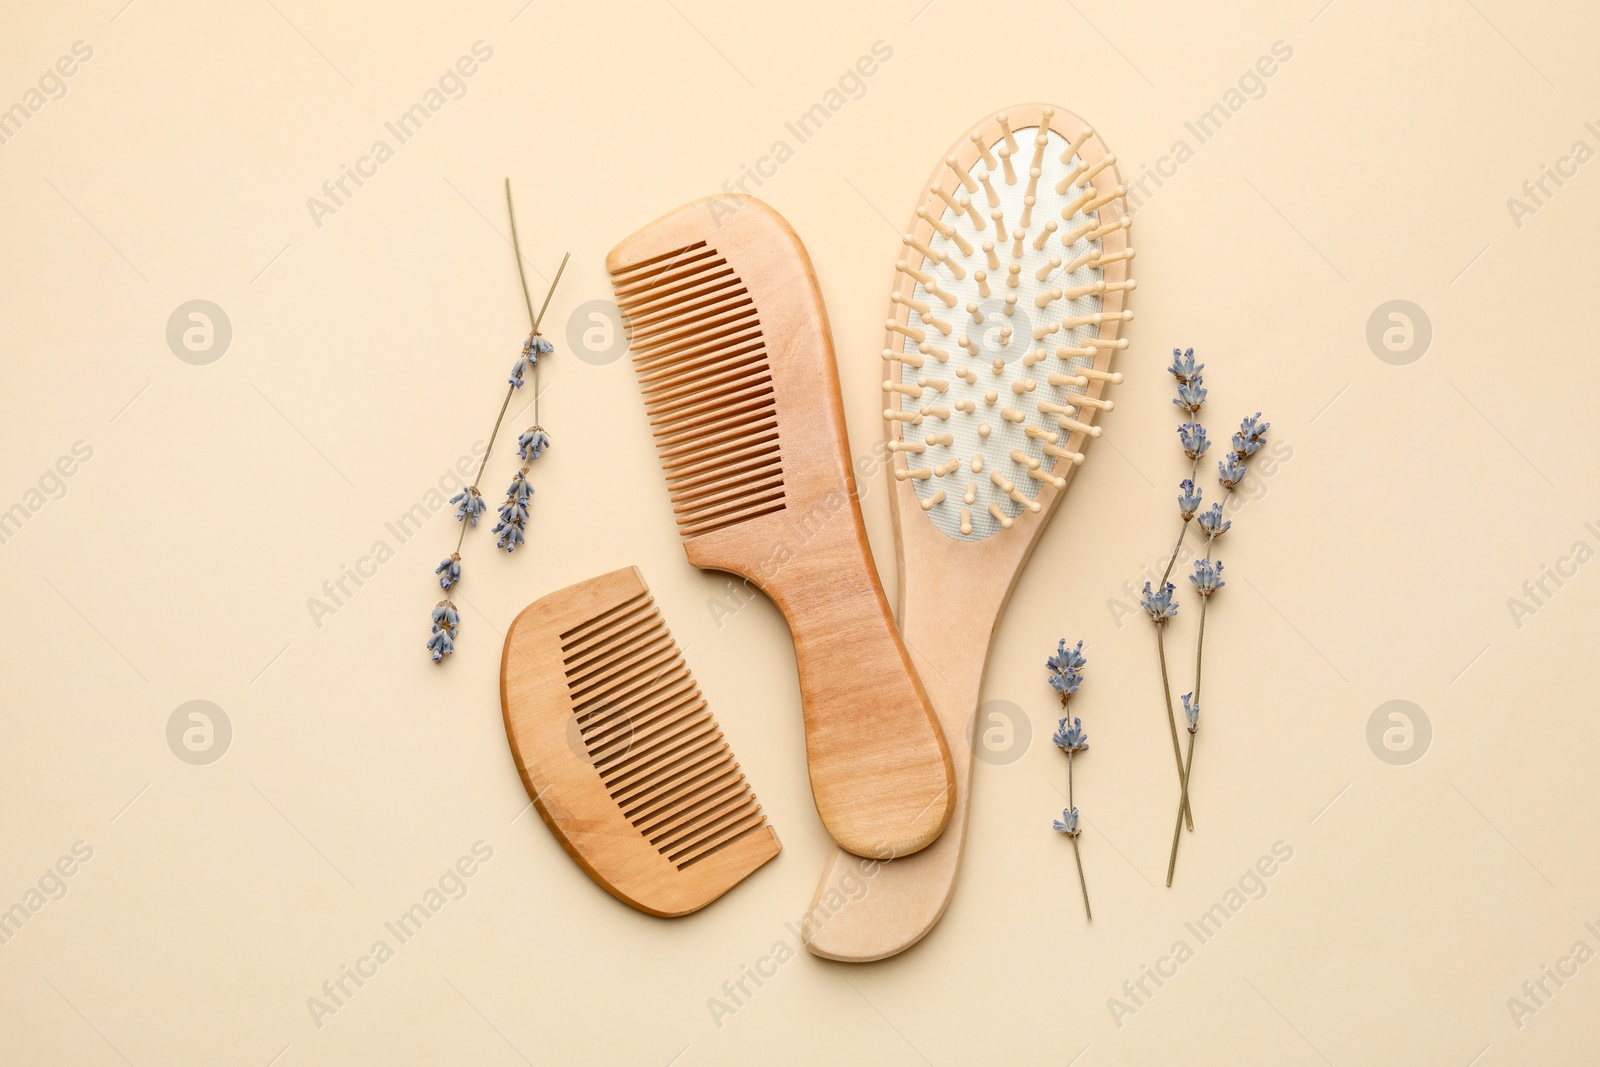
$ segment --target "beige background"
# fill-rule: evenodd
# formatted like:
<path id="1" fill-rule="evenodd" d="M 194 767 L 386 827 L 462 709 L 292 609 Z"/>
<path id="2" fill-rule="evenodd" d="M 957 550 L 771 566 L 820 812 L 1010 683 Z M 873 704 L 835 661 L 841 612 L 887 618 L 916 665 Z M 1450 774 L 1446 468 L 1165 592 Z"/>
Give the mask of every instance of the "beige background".
<path id="1" fill-rule="evenodd" d="M 2 908 L 20 901 L 79 840 L 94 854 L 0 951 L 0 1061 L 61 1064 L 1026 1063 L 1543 1064 L 1593 1061 L 1600 964 L 1587 963 L 1519 1026 L 1506 1002 L 1600 927 L 1590 565 L 1518 621 L 1506 602 L 1597 528 L 1593 260 L 1600 165 L 1589 164 L 1518 227 L 1505 201 L 1600 125 L 1593 47 L 1600 19 L 1587 5 L 1471 0 L 1208 5 L 827 3 L 788 7 L 652 0 L 622 7 L 548 0 L 328 8 L 295 0 L 7 5 L 0 42 L 0 107 L 18 102 L 77 40 L 94 53 L 0 150 L 0 316 L 6 377 L 0 507 L 32 512 L 0 549 Z M 1024 577 L 994 643 L 984 699 L 1015 704 L 1033 742 L 999 732 L 978 771 L 966 866 L 950 913 L 925 943 L 891 962 L 852 968 L 799 955 L 718 1027 L 707 1002 L 792 934 L 830 849 L 807 796 L 793 657 L 780 616 L 763 601 L 716 625 L 707 604 L 724 582 L 683 562 L 628 363 L 576 349 L 612 243 L 682 201 L 714 191 L 786 137 L 796 153 L 760 191 L 808 242 L 835 327 L 854 454 L 866 458 L 881 433 L 878 349 L 898 228 L 940 151 L 971 121 L 1006 103 L 1045 99 L 1089 117 L 1135 177 L 1281 40 L 1294 55 L 1137 213 L 1137 314 L 1116 409 Z M 627 562 L 641 565 L 786 847 L 778 859 L 705 913 L 665 923 L 621 907 L 582 876 L 526 807 L 497 708 L 498 631 L 534 597 Z M 1226 538 L 1227 588 L 1215 603 L 1191 837 L 1172 890 L 1160 887 L 1176 793 L 1147 627 L 1107 605 L 1167 546 L 1179 469 L 1165 352 L 1192 343 L 1208 364 L 1213 432 L 1260 407 L 1292 452 Z M 552 304 L 544 415 L 556 445 L 536 469 L 535 533 L 526 553 L 497 558 L 486 528 L 468 539 L 462 647 L 441 670 L 423 652 L 435 565 L 456 535 L 443 512 L 403 546 L 386 529 L 484 436 L 525 325 L 499 192 L 504 175 L 515 182 L 529 268 L 548 277 L 566 249 L 573 263 Z M 1077 706 L 1093 741 L 1078 778 L 1095 922 L 1085 925 L 1067 843 L 1048 829 L 1065 779 L 1041 664 L 1058 636 L 1084 637 L 1092 664 Z M 480 839 L 494 855 L 444 910 L 319 1028 L 306 1004 Z M 480 39 L 494 51 L 453 100 L 319 228 L 305 205 Z M 1368 316 L 1390 299 L 1413 300 L 1432 322 L 1432 346 L 1410 366 L 1380 362 L 1365 340 Z M 194 698 L 220 705 L 234 732 L 223 759 L 191 767 L 168 750 L 167 719 Z M 189 366 L 168 349 L 167 318 L 191 298 L 219 304 L 234 333 L 220 360 Z M 1389 699 L 1414 701 L 1433 726 L 1425 757 L 1394 767 L 1368 747 L 1368 718 Z M 880 39 L 894 57 L 804 146 L 784 130 Z M 1205 945 L 1185 929 L 1280 840 L 1294 857 Z M 306 603 L 382 539 L 395 554 L 320 626 Z M 1119 1026 L 1107 1002 L 1182 939 L 1195 955 Z M 863 480 L 864 509 L 886 583 L 894 577 L 887 498 L 878 473 Z M 93 456 L 60 484 L 42 476 L 80 440 Z M 1189 664 L 1192 619 L 1177 628 L 1175 662 Z"/>

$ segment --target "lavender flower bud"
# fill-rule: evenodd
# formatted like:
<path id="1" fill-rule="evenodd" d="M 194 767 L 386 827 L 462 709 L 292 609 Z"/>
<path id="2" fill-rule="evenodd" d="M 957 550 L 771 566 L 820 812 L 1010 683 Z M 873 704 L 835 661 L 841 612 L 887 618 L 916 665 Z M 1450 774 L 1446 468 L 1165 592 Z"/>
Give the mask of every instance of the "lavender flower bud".
<path id="1" fill-rule="evenodd" d="M 1193 518 L 1201 503 L 1202 499 L 1201 492 L 1195 488 L 1191 479 L 1184 479 L 1180 484 L 1181 493 L 1178 499 L 1181 518 L 1186 522 Z"/>
<path id="2" fill-rule="evenodd" d="M 1219 561 L 1213 561 L 1206 559 L 1197 559 L 1194 564 L 1194 573 L 1189 577 L 1198 594 L 1203 597 L 1208 597 L 1226 584 L 1220 576 L 1224 565 Z"/>
<path id="3" fill-rule="evenodd" d="M 1226 489 L 1231 490 L 1244 480 L 1247 471 L 1239 453 L 1233 452 L 1228 454 L 1225 460 L 1219 461 L 1218 465 L 1219 473 L 1219 482 Z"/>
<path id="4" fill-rule="evenodd" d="M 550 446 L 550 438 L 542 428 L 536 425 L 532 427 L 518 437 L 518 455 L 526 461 L 538 460 L 544 449 Z"/>
<path id="5" fill-rule="evenodd" d="M 1204 426 L 1190 421 L 1178 427 L 1182 447 L 1186 456 L 1192 459 L 1197 459 L 1203 455 L 1209 447 L 1209 443 Z"/>
<path id="6" fill-rule="evenodd" d="M 487 505 L 476 486 L 469 486 L 460 493 L 450 498 L 450 503 L 460 503 L 455 517 L 459 521 L 467 521 L 469 525 L 476 526 L 479 516 L 487 510 Z"/>
<path id="7" fill-rule="evenodd" d="M 1204 512 L 1200 513 L 1196 521 L 1202 531 L 1211 539 L 1219 537 L 1231 527 L 1231 521 L 1223 518 L 1221 503 L 1216 503 Z"/>
<path id="8" fill-rule="evenodd" d="M 1188 381 L 1179 383 L 1177 388 L 1178 396 L 1172 402 L 1182 410 L 1191 415 L 1197 414 L 1205 402 L 1208 392 L 1206 388 L 1201 384 L 1201 378 L 1197 373 Z"/>
<path id="9" fill-rule="evenodd" d="M 1164 590 L 1159 592 L 1153 591 L 1150 583 L 1146 581 L 1140 605 L 1158 625 L 1175 616 L 1178 608 L 1172 597 L 1176 587 L 1171 583 L 1166 583 Z"/>
<path id="10" fill-rule="evenodd" d="M 1198 377 L 1199 373 L 1203 370 L 1204 364 L 1196 364 L 1194 357 L 1194 349 L 1190 348 L 1184 351 L 1173 348 L 1173 363 L 1168 369 L 1169 373 L 1173 374 L 1180 384 L 1185 384 Z"/>

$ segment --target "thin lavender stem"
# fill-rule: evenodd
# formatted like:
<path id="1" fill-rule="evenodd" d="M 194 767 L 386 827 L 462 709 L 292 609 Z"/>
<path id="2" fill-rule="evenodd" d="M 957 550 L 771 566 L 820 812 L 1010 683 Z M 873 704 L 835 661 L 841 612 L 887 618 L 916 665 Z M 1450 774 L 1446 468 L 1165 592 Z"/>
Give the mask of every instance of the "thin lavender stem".
<path id="1" fill-rule="evenodd" d="M 1073 782 L 1072 759 L 1072 751 L 1067 751 L 1069 778 L 1069 807 L 1075 808 L 1075 802 L 1073 798 Z"/>
<path id="2" fill-rule="evenodd" d="M 1079 848 L 1078 838 L 1075 834 L 1072 839 L 1077 867 L 1080 878 L 1080 884 L 1086 911 L 1086 918 L 1092 922 L 1092 912 L 1087 891 L 1085 878 Z"/>
<path id="3" fill-rule="evenodd" d="M 1167 874 L 1166 886 L 1171 888 L 1183 824 L 1182 815 L 1188 804 L 1188 790 L 1194 750 L 1195 733 L 1191 730 L 1188 745 L 1188 759 L 1183 775 L 1179 814 L 1175 822 L 1174 834 L 1169 861 L 1169 868 Z"/>
<path id="4" fill-rule="evenodd" d="M 1186 536 L 1187 529 L 1191 520 L 1185 517 L 1182 521 L 1179 536 L 1176 541 L 1161 581 L 1161 587 L 1164 587 L 1170 576 L 1179 552 Z M 1197 473 L 1199 460 L 1196 456 L 1191 463 L 1190 478 L 1191 482 Z"/>
<path id="5" fill-rule="evenodd" d="M 1165 622 L 1158 622 L 1156 626 L 1158 641 L 1158 656 L 1160 663 L 1163 688 L 1177 773 L 1179 777 L 1181 789 L 1185 777 L 1182 754 L 1178 736 L 1164 649 L 1164 638 Z M 1193 830 L 1192 813 L 1185 795 L 1182 811 L 1189 829 Z"/>

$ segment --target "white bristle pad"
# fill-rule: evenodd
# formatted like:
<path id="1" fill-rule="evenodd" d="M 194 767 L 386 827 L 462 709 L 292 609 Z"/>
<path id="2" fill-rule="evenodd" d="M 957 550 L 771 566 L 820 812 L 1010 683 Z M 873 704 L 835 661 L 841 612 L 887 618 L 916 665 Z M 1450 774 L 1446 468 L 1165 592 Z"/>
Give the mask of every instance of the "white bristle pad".
<path id="1" fill-rule="evenodd" d="M 968 213 L 947 207 L 938 220 L 946 228 L 953 228 L 974 248 L 971 255 L 929 227 L 926 246 L 962 264 L 963 279 L 930 258 L 919 267 L 958 302 L 951 308 L 917 281 L 913 299 L 930 305 L 929 315 L 954 327 L 947 337 L 912 306 L 906 323 L 927 333 L 927 342 L 950 355 L 946 364 L 929 355 L 920 369 L 902 362 L 899 383 L 915 387 L 920 376 L 949 382 L 943 393 L 926 387 L 920 399 L 896 393 L 898 411 L 913 413 L 930 404 L 952 409 L 947 420 L 926 414 L 920 424 L 905 423 L 900 431 L 906 444 L 925 443 L 925 451 L 905 455 L 907 469 L 936 468 L 954 458 L 960 463 L 952 473 L 913 481 L 919 500 L 925 501 L 942 489 L 946 497 L 926 513 L 940 531 L 959 540 L 978 541 L 1003 530 L 989 510 L 994 502 L 1012 519 L 1025 509 L 991 480 L 997 470 L 1029 501 L 1044 487 L 1010 456 L 1015 449 L 1039 461 L 1040 473 L 1070 462 L 1043 453 L 1043 441 L 1025 435 L 1025 425 L 1058 434 L 1063 448 L 1071 434 L 1057 425 L 1057 415 L 1039 411 L 1039 400 L 1068 405 L 1084 391 L 1077 386 L 1050 386 L 1049 373 L 1071 374 L 1094 365 L 1089 357 L 1057 358 L 1057 347 L 1082 347 L 1101 332 L 1094 323 L 1062 330 L 1035 342 L 1032 329 L 1101 311 L 1102 297 L 1096 293 L 1035 307 L 1035 298 L 1048 291 L 1103 282 L 1105 269 L 1084 265 L 1069 275 L 1062 269 L 1086 252 L 1099 250 L 1100 241 L 1080 238 L 1069 248 L 1062 245 L 1061 236 L 1097 219 L 1094 211 L 1063 220 L 1060 210 L 1094 186 L 1091 180 L 1056 193 L 1056 185 L 1080 163 L 1078 156 L 1059 162 L 1071 142 L 1050 129 L 1020 260 L 1014 257 L 1011 233 L 1020 228 L 1038 127 L 1013 130 L 1018 150 L 1011 158 L 1017 181 L 1008 185 L 1003 167 L 997 167 L 988 180 L 998 196 L 1007 235 L 998 237 L 985 189 L 967 194 L 986 222 L 979 231 Z M 989 270 L 983 244 L 993 240 L 1000 267 Z M 1046 223 L 1054 221 L 1057 227 L 1036 251 L 1032 245 Z M 1054 255 L 1063 262 L 1041 281 L 1035 275 Z M 956 343 L 963 333 L 980 347 L 975 358 Z M 1017 288 L 1009 288 L 1006 275 L 1013 262 L 1021 267 Z M 1040 348 L 1047 357 L 1028 368 L 1021 357 Z M 1026 415 L 1023 425 L 1001 418 L 1003 407 Z M 976 271 L 986 270 L 990 297 L 981 297 Z M 970 368 L 977 376 L 974 385 L 955 376 L 957 367 Z M 975 183 L 986 168 L 980 155 L 968 172 Z M 970 511 L 971 535 L 960 533 L 961 511 Z M 951 445 L 926 443 L 929 435 L 952 434 Z M 974 301 L 986 321 L 978 326 L 966 309 Z M 919 342 L 900 336 L 902 352 L 916 353 Z M 1013 382 L 1033 381 L 1033 392 L 1015 393 Z M 1006 295 L 1018 297 L 1011 317 L 1004 313 Z M 1005 137 L 999 135 L 987 147 L 996 157 Z M 959 400 L 976 405 L 970 415 L 954 408 Z M 963 502 L 969 486 L 976 482 L 975 503 Z M 1000 346 L 1001 329 L 1012 326 L 1009 344 Z M 1005 361 L 1001 374 L 995 374 L 992 363 L 997 356 Z M 972 458 L 981 456 L 982 472 L 972 472 Z M 986 423 L 990 432 L 985 440 L 978 431 Z M 993 405 L 985 399 L 990 391 L 998 395 Z M 950 195 L 964 195 L 959 184 Z"/>

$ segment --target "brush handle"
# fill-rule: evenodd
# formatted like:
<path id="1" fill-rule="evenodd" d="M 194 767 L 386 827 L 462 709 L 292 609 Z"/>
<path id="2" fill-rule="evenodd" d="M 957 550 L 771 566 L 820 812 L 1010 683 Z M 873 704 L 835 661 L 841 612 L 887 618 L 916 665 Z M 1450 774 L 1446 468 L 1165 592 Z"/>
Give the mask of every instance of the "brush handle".
<path id="1" fill-rule="evenodd" d="M 692 563 L 742 571 L 770 596 L 788 621 L 795 649 L 804 720 L 809 775 L 815 804 L 825 828 L 842 849 L 860 856 L 909 855 L 930 846 L 945 828 L 954 805 L 952 760 L 889 608 L 871 560 L 855 497 L 839 493 L 833 510 L 814 512 L 810 523 L 774 533 L 779 540 L 753 574 L 728 562 L 697 557 L 698 542 L 685 542 Z"/>
<path id="2" fill-rule="evenodd" d="M 967 828 L 976 715 L 990 640 L 1002 603 L 991 602 L 975 587 L 963 612 L 941 611 L 935 601 L 916 602 L 916 593 L 931 586 L 912 583 L 902 586 L 903 635 L 942 727 L 955 772 L 955 802 L 947 828 L 937 841 L 917 854 L 877 864 L 840 851 L 828 863 L 817 888 L 803 933 L 809 952 L 845 962 L 869 962 L 897 954 L 923 938 L 942 917 L 954 891 Z M 847 900 L 842 908 L 831 911 L 827 901 Z"/>

